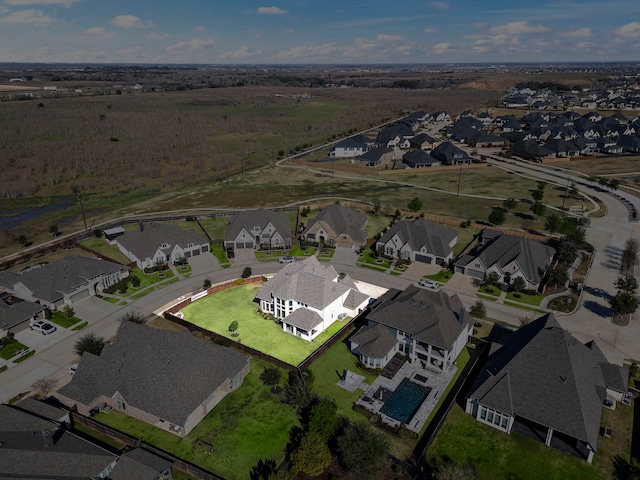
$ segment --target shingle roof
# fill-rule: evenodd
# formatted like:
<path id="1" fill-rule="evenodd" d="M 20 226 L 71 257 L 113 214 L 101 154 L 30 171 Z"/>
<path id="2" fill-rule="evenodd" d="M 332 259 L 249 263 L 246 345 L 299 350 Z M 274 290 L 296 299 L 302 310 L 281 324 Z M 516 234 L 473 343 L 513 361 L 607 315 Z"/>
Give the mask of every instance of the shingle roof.
<path id="1" fill-rule="evenodd" d="M 605 383 L 602 372 L 600 356 L 561 328 L 553 314 L 547 314 L 509 335 L 504 345 L 489 356 L 486 366 L 471 389 L 469 397 L 488 407 L 510 415 L 517 415 L 589 443 L 593 448 L 597 447 L 604 394 Z"/>
<path id="2" fill-rule="evenodd" d="M 306 308 L 299 308 L 294 311 L 283 319 L 283 322 L 297 327 L 309 332 L 315 327 L 319 325 L 322 321 L 322 317 L 318 313 Z"/>
<path id="3" fill-rule="evenodd" d="M 369 357 L 376 358 L 383 358 L 399 342 L 384 325 L 377 324 L 372 326 L 365 326 L 361 328 L 351 337 L 350 341 L 359 345 L 358 348 L 359 352 Z"/>
<path id="4" fill-rule="evenodd" d="M 553 257 L 555 250 L 551 247 L 526 238 L 503 234 L 485 246 L 480 252 L 478 256 L 487 270 L 491 265 L 496 265 L 501 269 L 506 265 L 514 261 L 519 265 L 523 273 L 529 281 L 536 284 L 540 282 L 545 269 Z"/>
<path id="5" fill-rule="evenodd" d="M 26 301 L 17 301 L 11 305 L 7 305 L 4 301 L 0 300 L 0 328 L 6 330 L 32 318 L 46 308 L 41 305 Z"/>
<path id="6" fill-rule="evenodd" d="M 315 218 L 309 221 L 307 228 L 305 232 L 309 230 L 315 223 L 323 221 L 335 232 L 337 237 L 342 234 L 347 234 L 356 242 L 362 243 L 366 242 L 367 234 L 364 230 L 368 219 L 366 214 L 359 212 L 347 207 L 337 204 L 333 204 L 323 208 Z"/>
<path id="7" fill-rule="evenodd" d="M 188 244 L 201 245 L 206 244 L 209 242 L 194 230 L 188 229 L 183 229 L 176 225 L 153 222 L 141 224 L 140 228 L 129 232 L 117 238 L 116 242 L 135 255 L 140 260 L 144 260 L 153 257 L 159 248 L 166 252 L 171 252 L 176 244 L 185 249 Z M 165 243 L 169 244 L 167 248 L 161 249 L 161 246 Z"/>
<path id="8" fill-rule="evenodd" d="M 258 292 L 256 298 L 268 301 L 272 301 L 274 297 L 287 300 L 291 299 L 318 309 L 323 309 L 349 290 L 357 288 L 348 275 L 338 282 L 338 275 L 333 265 L 323 265 L 313 256 L 300 261 L 292 262 L 279 271 L 275 276 L 268 280 Z"/>
<path id="9" fill-rule="evenodd" d="M 443 291 L 428 291 L 412 284 L 403 291 L 391 289 L 375 302 L 367 319 L 373 322 L 385 325 L 389 327 L 411 333 L 414 339 L 445 349 L 450 349 L 469 322 L 471 317 L 463 313 L 464 309 L 460 300 L 457 295 L 449 296 Z"/>
<path id="10" fill-rule="evenodd" d="M 127 321 L 122 321 L 113 344 L 105 346 L 100 357 L 86 352 L 82 357 L 77 371 L 70 383 L 60 389 L 58 393 L 87 406 L 101 395 L 111 396 L 118 391 L 128 404 L 178 425 L 184 425 L 187 417 L 228 379 L 233 378 L 246 366 L 249 357 L 225 347 L 209 344 L 194 337 L 187 331 L 178 333 L 153 329 Z"/>
<path id="11" fill-rule="evenodd" d="M 408 243 L 412 250 L 419 251 L 423 246 L 428 253 L 445 258 L 452 253 L 452 248 L 448 245 L 458 236 L 456 231 L 428 221 L 423 219 L 417 219 L 410 222 L 404 221 L 399 221 L 390 228 L 379 240 L 382 244 L 388 242 L 393 236 L 397 234 L 403 243 Z"/>
<path id="12" fill-rule="evenodd" d="M 413 150 L 404 154 L 402 158 L 404 163 L 412 167 L 416 168 L 417 166 L 428 165 L 439 165 L 441 161 L 433 157 L 427 153 L 423 150 Z"/>
<path id="13" fill-rule="evenodd" d="M 50 302 L 54 302 L 62 298 L 64 294 L 72 292 L 81 286 L 86 285 L 91 279 L 119 271 L 128 268 L 116 263 L 94 258 L 73 255 L 64 257 L 40 267 L 27 270 L 16 277 L 18 281 L 24 284 L 36 297 Z"/>
<path id="14" fill-rule="evenodd" d="M 378 163 L 382 157 L 387 154 L 394 152 L 394 149 L 383 146 L 369 150 L 356 158 L 359 160 L 364 161 L 368 161 L 372 163 Z"/>
<path id="15" fill-rule="evenodd" d="M 273 225 L 278 233 L 285 239 L 291 239 L 292 235 L 288 217 L 283 213 L 273 211 L 264 209 L 257 209 L 255 210 L 248 210 L 237 213 L 233 218 L 225 231 L 224 238 L 225 242 L 235 240 L 238 235 L 243 228 L 250 233 L 255 226 L 259 226 L 262 232 L 270 222 Z"/>
<path id="16" fill-rule="evenodd" d="M 2 478 L 54 478 L 59 479 L 94 478 L 116 460 L 116 456 L 78 437 L 62 428 L 58 428 L 59 424 L 51 421 L 39 414 L 33 414 L 22 402 L 16 405 L 0 405 L 0 470 Z M 46 445 L 43 431 L 49 439 L 53 444 Z"/>
<path id="17" fill-rule="evenodd" d="M 159 473 L 171 468 L 173 466 L 173 462 L 168 461 L 141 448 L 136 448 L 121 455 L 114 469 L 109 475 L 109 480 L 129 480 L 133 479 L 140 480 L 156 480 Z"/>

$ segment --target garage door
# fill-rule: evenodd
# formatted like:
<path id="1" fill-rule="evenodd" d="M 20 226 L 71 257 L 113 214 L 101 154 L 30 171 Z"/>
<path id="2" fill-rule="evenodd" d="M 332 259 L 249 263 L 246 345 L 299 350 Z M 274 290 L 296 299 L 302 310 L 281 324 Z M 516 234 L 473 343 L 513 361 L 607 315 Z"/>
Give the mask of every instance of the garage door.
<path id="1" fill-rule="evenodd" d="M 433 259 L 432 258 L 431 256 L 424 255 L 420 254 L 416 254 L 415 257 L 415 261 L 428 264 L 431 264 Z"/>
<path id="2" fill-rule="evenodd" d="M 85 298 L 89 297 L 89 293 L 88 289 L 86 289 L 82 291 L 75 294 L 70 297 L 72 303 L 75 303 Z"/>
<path id="3" fill-rule="evenodd" d="M 485 272 L 468 269 L 467 268 L 466 274 L 474 278 L 482 280 L 484 277 L 484 273 Z"/>
<path id="4" fill-rule="evenodd" d="M 336 247 L 347 248 L 353 249 L 353 243 L 348 241 L 337 241 L 336 243 Z"/>

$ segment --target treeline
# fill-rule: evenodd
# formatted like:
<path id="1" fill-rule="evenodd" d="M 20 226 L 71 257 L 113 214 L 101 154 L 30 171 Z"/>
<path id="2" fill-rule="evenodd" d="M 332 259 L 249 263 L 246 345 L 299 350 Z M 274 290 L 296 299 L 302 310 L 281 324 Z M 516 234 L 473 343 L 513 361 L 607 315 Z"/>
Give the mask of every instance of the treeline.
<path id="1" fill-rule="evenodd" d="M 573 90 L 582 91 L 582 87 L 579 85 L 567 85 L 562 83 L 550 81 L 525 81 L 519 83 L 515 85 L 515 88 L 520 89 L 529 88 L 536 91 L 543 90 L 549 90 L 553 92 L 569 92 Z"/>

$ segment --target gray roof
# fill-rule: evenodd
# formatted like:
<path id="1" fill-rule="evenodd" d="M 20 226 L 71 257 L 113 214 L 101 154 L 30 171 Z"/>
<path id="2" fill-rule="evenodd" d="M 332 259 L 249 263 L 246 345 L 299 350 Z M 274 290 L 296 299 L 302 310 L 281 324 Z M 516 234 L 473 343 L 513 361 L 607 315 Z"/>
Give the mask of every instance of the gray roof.
<path id="1" fill-rule="evenodd" d="M 21 402 L 16 405 L 0 405 L 0 477 L 5 478 L 54 478 L 64 480 L 87 478 L 94 478 L 116 460 L 116 456 L 99 447 L 88 442 L 60 427 L 58 423 L 48 419 L 40 413 L 34 413 L 29 410 L 30 404 Z M 53 443 L 48 446 L 45 442 L 46 437 Z"/>
<path id="2" fill-rule="evenodd" d="M 179 245 L 183 250 L 189 244 L 199 245 L 208 244 L 208 241 L 201 235 L 194 230 L 190 229 L 183 229 L 176 225 L 151 222 L 141 224 L 140 228 L 130 231 L 123 235 L 117 238 L 116 242 L 135 255 L 138 259 L 143 260 L 153 257 L 159 248 L 168 253 L 174 249 L 175 245 Z M 160 247 L 166 243 L 169 247 L 163 249 Z"/>
<path id="3" fill-rule="evenodd" d="M 87 406 L 101 395 L 112 396 L 117 392 L 132 406 L 178 425 L 184 425 L 187 417 L 228 379 L 234 378 L 246 365 L 250 357 L 225 347 L 209 344 L 192 336 L 188 331 L 178 333 L 153 329 L 127 321 L 122 321 L 113 345 L 106 344 L 100 356 L 84 353 L 76 372 L 70 383 L 60 389 L 58 393 Z"/>
<path id="4" fill-rule="evenodd" d="M 299 308 L 284 318 L 283 322 L 300 328 L 308 332 L 318 325 L 322 322 L 322 317 L 318 313 L 306 308 Z"/>
<path id="5" fill-rule="evenodd" d="M 274 297 L 286 300 L 295 300 L 299 302 L 321 310 L 325 308 L 339 297 L 351 289 L 358 289 L 348 275 L 338 281 L 338 275 L 334 267 L 328 264 L 321 264 L 316 257 L 310 257 L 303 260 L 290 263 L 265 283 L 257 293 L 256 298 L 267 301 L 273 301 Z"/>
<path id="6" fill-rule="evenodd" d="M 403 162 L 404 163 L 414 168 L 417 168 L 421 166 L 441 165 L 441 160 L 435 158 L 430 155 L 423 150 L 413 150 L 406 153 L 402 156 Z"/>
<path id="7" fill-rule="evenodd" d="M 15 277 L 16 283 L 21 282 L 32 292 L 35 297 L 51 302 L 59 300 L 67 293 L 73 292 L 80 287 L 89 283 L 92 279 L 129 268 L 120 264 L 104 260 L 76 255 L 61 258 L 45 265 L 27 270 Z"/>
<path id="8" fill-rule="evenodd" d="M 606 386 L 601 366 L 604 358 L 601 353 L 579 342 L 570 334 L 562 329 L 553 315 L 549 313 L 514 332 L 507 337 L 506 343 L 490 355 L 484 368 L 470 391 L 469 397 L 475 399 L 481 404 L 507 414 L 522 417 L 588 443 L 596 450 L 597 447 L 602 409 Z"/>
<path id="9" fill-rule="evenodd" d="M 317 222 L 324 221 L 335 233 L 337 238 L 342 234 L 348 234 L 355 242 L 364 243 L 367 238 L 367 234 L 364 230 L 368 220 L 367 215 L 347 207 L 342 206 L 338 204 L 333 204 L 323 208 L 314 219 L 310 220 L 303 235 Z"/>
<path id="10" fill-rule="evenodd" d="M 398 342 L 396 338 L 384 325 L 378 324 L 371 326 L 365 326 L 361 328 L 350 338 L 350 342 L 357 344 L 360 353 L 372 358 L 382 358 L 390 352 Z"/>
<path id="11" fill-rule="evenodd" d="M 355 289 L 352 289 L 348 294 L 344 301 L 343 306 L 350 309 L 355 309 L 366 301 L 367 301 L 372 297 Z"/>
<path id="12" fill-rule="evenodd" d="M 496 265 L 501 269 L 506 265 L 514 261 L 519 265 L 522 271 L 529 281 L 536 284 L 540 282 L 546 268 L 549 264 L 555 252 L 554 248 L 526 238 L 504 234 L 499 236 L 487 245 L 479 252 L 478 256 L 487 270 L 491 265 Z"/>
<path id="13" fill-rule="evenodd" d="M 399 221 L 392 226 L 390 230 L 385 233 L 379 241 L 386 244 L 393 236 L 397 234 L 403 243 L 408 243 L 412 250 L 419 251 L 423 246 L 428 253 L 442 257 L 446 257 L 452 253 L 452 249 L 449 245 L 453 240 L 457 238 L 457 231 L 428 221 L 423 219 L 417 219 L 409 222 L 405 221 Z"/>
<path id="14" fill-rule="evenodd" d="M 257 209 L 255 210 L 248 210 L 237 213 L 233 218 L 225 231 L 224 237 L 224 241 L 234 241 L 243 228 L 250 234 L 255 226 L 259 226 L 262 232 L 270 222 L 273 225 L 278 233 L 285 239 L 291 240 L 292 234 L 288 217 L 283 213 L 273 211 L 265 209 Z"/>
<path id="15" fill-rule="evenodd" d="M 136 448 L 121 455 L 114 469 L 109 475 L 109 480 L 129 480 L 133 479 L 140 480 L 155 480 L 160 473 L 172 467 L 173 463 L 141 448 Z"/>
<path id="16" fill-rule="evenodd" d="M 463 305 L 457 295 L 449 297 L 443 290 L 431 291 L 412 285 L 401 291 L 391 289 L 376 301 L 367 317 L 372 322 L 382 324 L 395 329 L 410 333 L 414 339 L 444 349 L 450 349 L 468 324 L 471 317 L 465 314 Z"/>
<path id="17" fill-rule="evenodd" d="M 14 298 L 14 302 L 10 305 L 9 305 L 0 299 L 0 328 L 5 329 L 9 329 L 32 318 L 45 309 L 44 306 L 34 303 L 26 301 L 22 301 Z"/>

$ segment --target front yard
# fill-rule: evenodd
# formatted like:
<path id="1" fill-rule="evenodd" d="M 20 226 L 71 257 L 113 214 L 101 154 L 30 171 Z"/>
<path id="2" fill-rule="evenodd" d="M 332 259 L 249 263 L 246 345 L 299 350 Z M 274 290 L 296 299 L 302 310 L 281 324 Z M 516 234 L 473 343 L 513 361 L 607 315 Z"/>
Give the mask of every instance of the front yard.
<path id="1" fill-rule="evenodd" d="M 95 416 L 96 420 L 120 430 L 231 480 L 249 478 L 250 469 L 261 459 L 275 458 L 278 463 L 283 459 L 285 446 L 289 439 L 289 429 L 298 422 L 298 417 L 293 409 L 280 401 L 279 395 L 271 394 L 270 387 L 264 386 L 259 377 L 265 366 L 270 367 L 265 361 L 253 358 L 251 362 L 251 371 L 240 388 L 226 396 L 184 439 L 145 423 L 115 411 L 108 413 L 99 413 Z M 212 445 L 214 449 L 213 454 L 196 445 L 197 439 Z M 286 378 L 285 371 L 282 378 Z"/>
<path id="2" fill-rule="evenodd" d="M 282 326 L 274 321 L 265 319 L 261 313 L 257 313 L 258 305 L 253 301 L 262 284 L 250 284 L 231 288 L 202 298 L 182 309 L 185 320 L 201 327 L 215 332 L 228 338 L 233 341 L 237 341 L 293 365 L 298 365 L 336 333 L 349 319 L 334 322 L 328 329 L 311 342 L 302 339 L 282 331 Z M 233 337 L 228 328 L 233 321 L 238 321 L 237 337 Z"/>

